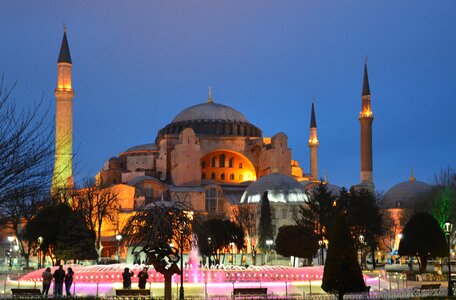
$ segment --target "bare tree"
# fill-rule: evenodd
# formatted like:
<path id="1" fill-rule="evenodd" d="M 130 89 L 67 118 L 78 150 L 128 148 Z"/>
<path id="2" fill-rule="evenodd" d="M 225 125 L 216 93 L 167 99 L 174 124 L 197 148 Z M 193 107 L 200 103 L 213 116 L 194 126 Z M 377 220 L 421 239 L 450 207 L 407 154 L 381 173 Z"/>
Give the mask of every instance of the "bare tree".
<path id="1" fill-rule="evenodd" d="M 255 259 L 256 246 L 253 241 L 256 240 L 256 223 L 258 212 L 257 214 L 257 209 L 254 205 L 250 204 L 239 204 L 231 207 L 231 211 L 230 213 L 232 222 L 233 221 L 244 230 L 248 243 L 247 247 L 249 247 L 252 253 L 252 259 Z M 241 254 L 241 262 L 244 260 Z"/>
<path id="2" fill-rule="evenodd" d="M 106 186 L 97 184 L 94 180 L 86 180 L 82 188 L 74 192 L 73 207 L 81 213 L 89 229 L 96 233 L 95 245 L 99 257 L 101 257 L 101 253 L 103 248 L 101 238 L 102 227 L 105 222 L 109 222 L 113 223 L 116 219 L 116 211 L 118 206 L 119 194 L 119 189 L 115 186 Z"/>

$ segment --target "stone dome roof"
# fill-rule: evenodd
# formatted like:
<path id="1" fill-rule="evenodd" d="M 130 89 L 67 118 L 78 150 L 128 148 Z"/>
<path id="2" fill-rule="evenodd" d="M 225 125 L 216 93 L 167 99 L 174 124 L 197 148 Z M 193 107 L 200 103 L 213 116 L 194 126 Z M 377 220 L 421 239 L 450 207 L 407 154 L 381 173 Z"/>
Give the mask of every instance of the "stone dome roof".
<path id="1" fill-rule="evenodd" d="M 256 181 L 250 184 L 242 195 L 240 203 L 259 203 L 261 200 L 264 192 L 268 190 L 268 198 L 271 203 L 302 203 L 308 201 L 308 196 L 301 184 L 293 178 L 289 176 L 278 173 L 273 173 L 262 177 Z"/>
<path id="2" fill-rule="evenodd" d="M 424 182 L 418 181 L 411 177 L 411 180 L 399 183 L 395 185 L 386 192 L 383 197 L 380 203 L 380 207 L 385 209 L 392 208 L 413 208 L 418 200 L 425 196 L 432 191 L 432 186 Z"/>
<path id="3" fill-rule="evenodd" d="M 246 117 L 236 110 L 226 105 L 215 103 L 211 100 L 207 102 L 195 105 L 185 109 L 181 112 L 167 125 L 158 131 L 156 142 L 158 144 L 160 139 L 168 135 L 177 135 L 186 128 L 192 128 L 197 136 L 205 135 L 208 136 L 233 136 L 258 137 L 262 137 L 262 131 L 248 121 Z"/>
<path id="4" fill-rule="evenodd" d="M 246 123 L 250 123 L 241 113 L 230 107 L 225 105 L 212 102 L 208 102 L 189 107 L 181 112 L 173 119 L 172 123 L 182 122 L 186 121 L 207 120 L 215 120 L 237 122 Z"/>

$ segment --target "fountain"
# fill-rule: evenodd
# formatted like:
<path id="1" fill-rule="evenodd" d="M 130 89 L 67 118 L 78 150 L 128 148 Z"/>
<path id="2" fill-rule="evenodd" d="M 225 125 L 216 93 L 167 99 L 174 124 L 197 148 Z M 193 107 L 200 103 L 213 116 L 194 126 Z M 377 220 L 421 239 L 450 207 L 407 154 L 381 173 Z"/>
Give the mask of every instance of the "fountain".
<path id="1" fill-rule="evenodd" d="M 190 255 L 189 263 L 183 273 L 186 295 L 229 295 L 234 287 L 267 287 L 269 293 L 280 294 L 302 294 L 303 290 L 320 291 L 319 287 L 322 279 L 323 267 L 306 267 L 298 268 L 283 266 L 229 266 L 219 265 L 208 268 L 202 268 L 194 267 L 194 258 Z M 88 266 L 74 265 L 65 265 L 64 269 L 72 266 L 74 273 L 74 291 L 77 295 L 98 294 L 114 295 L 114 289 L 122 287 L 122 279 L 121 275 L 125 267 L 130 268 L 136 274 L 142 270 L 144 265 L 118 264 L 110 265 L 92 265 Z M 149 287 L 155 295 L 161 295 L 163 288 L 163 275 L 157 272 L 151 267 L 149 271 Z M 40 269 L 25 275 L 19 279 L 21 286 L 29 285 L 41 286 L 41 275 L 44 269 Z M 174 287 L 181 281 L 179 275 L 173 275 Z M 132 278 L 133 287 L 136 287 L 137 277 Z M 58 268 L 54 266 L 53 271 Z"/>

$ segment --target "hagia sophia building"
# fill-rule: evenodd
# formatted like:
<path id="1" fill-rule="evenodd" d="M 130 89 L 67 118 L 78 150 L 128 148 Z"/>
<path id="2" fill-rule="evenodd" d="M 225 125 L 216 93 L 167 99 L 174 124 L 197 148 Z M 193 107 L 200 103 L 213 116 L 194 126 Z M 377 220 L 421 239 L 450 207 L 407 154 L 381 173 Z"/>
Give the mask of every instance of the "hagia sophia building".
<path id="1" fill-rule="evenodd" d="M 240 112 L 213 99 L 209 88 L 208 98 L 181 111 L 152 137 L 153 143 L 133 146 L 106 161 L 97 176 L 97 180 L 120 191 L 116 221 L 103 226 L 103 256 L 109 256 L 115 253 L 116 237 L 123 224 L 134 211 L 149 203 L 165 199 L 188 201 L 196 213 L 211 218 L 227 218 L 233 205 L 249 203 L 259 205 L 263 192 L 268 191 L 273 222 L 276 232 L 280 226 L 294 224 L 293 215 L 309 198 L 310 191 L 319 181 L 317 124 L 314 102 L 310 108 L 309 155 L 310 164 L 308 173 L 293 157 L 292 151 L 288 146 L 288 137 L 282 131 L 271 137 L 264 137 L 261 130 Z M 58 59 L 57 86 L 55 90 L 56 104 L 56 146 L 53 188 L 62 188 L 72 184 L 72 102 L 74 94 L 72 86 L 72 62 L 65 30 Z M 374 117 L 372 111 L 367 64 L 365 64 L 359 120 L 361 129 L 360 158 L 360 185 L 374 191 L 372 144 L 372 126 Z M 407 206 L 415 194 L 431 188 L 428 184 L 417 181 L 413 178 L 394 187 L 386 193 L 381 205 L 393 211 Z M 328 184 L 330 190 L 337 194 L 339 187 Z"/>

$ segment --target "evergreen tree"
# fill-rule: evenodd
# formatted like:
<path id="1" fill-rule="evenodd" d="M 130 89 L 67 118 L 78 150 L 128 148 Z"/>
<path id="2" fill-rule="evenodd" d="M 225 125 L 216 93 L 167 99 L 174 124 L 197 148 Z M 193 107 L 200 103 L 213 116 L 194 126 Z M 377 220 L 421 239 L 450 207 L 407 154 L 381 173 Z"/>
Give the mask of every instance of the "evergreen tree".
<path id="1" fill-rule="evenodd" d="M 270 203 L 268 197 L 268 191 L 265 191 L 262 198 L 261 203 L 261 208 L 259 228 L 258 239 L 259 237 L 258 245 L 260 249 L 264 251 L 268 250 L 268 247 L 266 243 L 267 240 L 273 240 L 273 229 L 271 215 L 271 210 Z"/>
<path id="2" fill-rule="evenodd" d="M 356 252 L 351 234 L 345 220 L 345 216 L 338 216 L 330 231 L 328 253 L 324 268 L 323 280 L 321 288 L 328 293 L 333 293 L 341 300 L 343 299 L 344 294 L 354 292 L 362 292 L 366 291 L 366 288 L 358 261 Z"/>
<path id="3" fill-rule="evenodd" d="M 429 257 L 444 257 L 448 255 L 448 248 L 445 236 L 436 219 L 427 213 L 418 213 L 413 216 L 404 228 L 402 238 L 399 245 L 399 255 L 413 256 L 417 255 L 420 259 L 420 268 L 421 272 L 426 272 L 427 261 Z"/>
<path id="4" fill-rule="evenodd" d="M 318 242 L 317 237 L 314 233 L 313 228 L 303 226 L 299 225 L 288 225 L 280 227 L 278 233 L 275 244 L 277 253 L 283 256 L 288 257 L 292 256 L 296 257 L 305 258 L 311 260 L 313 256 L 317 253 L 318 247 Z"/>

